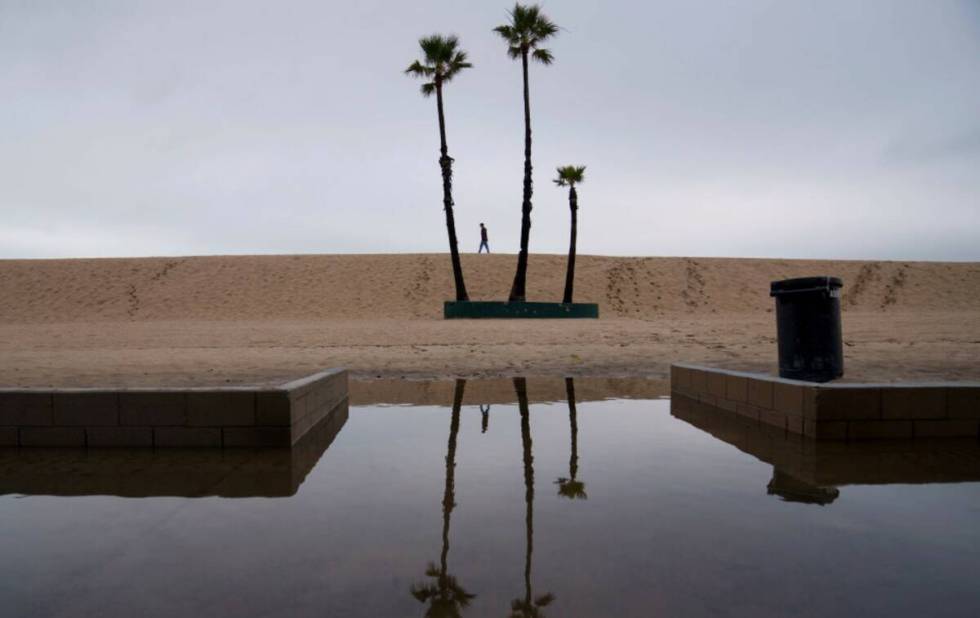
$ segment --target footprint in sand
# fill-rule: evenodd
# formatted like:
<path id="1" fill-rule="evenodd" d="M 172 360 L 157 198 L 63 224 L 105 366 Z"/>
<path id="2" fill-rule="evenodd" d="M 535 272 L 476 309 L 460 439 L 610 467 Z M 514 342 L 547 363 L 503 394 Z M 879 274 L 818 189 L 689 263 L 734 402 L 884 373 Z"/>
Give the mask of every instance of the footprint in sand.
<path id="1" fill-rule="evenodd" d="M 686 276 L 685 289 L 680 293 L 686 306 L 693 309 L 704 304 L 706 300 L 705 289 L 705 281 L 699 269 L 699 265 L 695 260 L 689 259 L 685 259 L 685 278 Z"/>

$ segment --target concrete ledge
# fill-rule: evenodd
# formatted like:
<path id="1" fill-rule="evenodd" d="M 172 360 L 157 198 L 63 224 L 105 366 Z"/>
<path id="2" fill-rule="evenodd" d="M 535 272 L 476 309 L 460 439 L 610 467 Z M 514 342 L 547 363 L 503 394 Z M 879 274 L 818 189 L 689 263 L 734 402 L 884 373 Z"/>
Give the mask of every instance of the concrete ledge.
<path id="1" fill-rule="evenodd" d="M 215 496 L 235 498 L 256 497 L 286 497 L 294 495 L 306 477 L 342 429 L 348 417 L 348 408 L 345 400 L 327 417 L 291 448 L 183 449 L 113 448 L 42 448 L 0 449 L 0 495 L 14 495 L 156 497 L 171 496 L 193 498 Z"/>
<path id="2" fill-rule="evenodd" d="M 682 396 L 717 409 L 722 413 L 732 413 L 788 432 L 822 440 L 877 440 L 950 437 L 980 439 L 980 382 L 946 383 L 853 384 L 847 383 L 818 383 L 790 380 L 768 375 L 685 364 L 673 364 L 671 368 L 671 397 Z"/>
<path id="3" fill-rule="evenodd" d="M 322 421 L 331 415 L 348 396 L 348 376 L 345 370 L 334 368 L 274 387 L 258 387 L 125 389 L 0 389 L 0 446 L 71 447 L 273 447 L 292 446 Z"/>
<path id="4" fill-rule="evenodd" d="M 444 319 L 485 319 L 530 318 L 546 319 L 563 318 L 578 318 L 595 319 L 599 317 L 599 304 L 591 303 L 523 302 L 489 301 L 445 301 L 444 306 Z"/>
<path id="5" fill-rule="evenodd" d="M 838 486 L 854 484 L 932 483 L 980 482 L 980 443 L 974 438 L 931 440 L 918 433 L 915 440 L 843 441 L 816 440 L 772 426 L 763 424 L 741 415 L 729 413 L 686 396 L 680 395 L 671 399 L 671 415 L 707 433 L 772 466 L 773 476 L 767 488 L 768 492 L 788 501 L 826 504 L 838 498 Z M 825 421 L 834 424 L 847 422 Z"/>

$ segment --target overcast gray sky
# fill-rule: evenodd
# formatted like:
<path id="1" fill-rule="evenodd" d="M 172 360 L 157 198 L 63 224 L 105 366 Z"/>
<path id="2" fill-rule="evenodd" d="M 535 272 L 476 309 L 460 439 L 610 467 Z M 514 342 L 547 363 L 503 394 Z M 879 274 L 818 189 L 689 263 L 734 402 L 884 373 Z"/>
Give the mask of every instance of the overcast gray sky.
<path id="1" fill-rule="evenodd" d="M 491 29 L 506 20 L 509 2 L 445 0 L 329 2 L 0 0 L 0 257 L 118 256 L 245 253 L 446 252 L 434 100 L 420 97 L 417 83 L 401 73 L 419 54 L 419 35 L 456 32 L 475 65 L 446 90 L 447 131 L 455 168 L 457 219 L 463 250 L 476 251 L 479 221 L 486 221 L 494 251 L 516 252 L 519 234 L 523 143 L 520 68 Z M 603 254 L 980 260 L 980 0 L 763 0 L 591 1 L 549 0 L 543 10 L 564 29 L 551 45 L 556 64 L 530 68 L 535 177 L 531 252 L 567 251 L 567 194 L 550 183 L 556 164 L 588 165 L 580 196 L 580 253 Z"/>

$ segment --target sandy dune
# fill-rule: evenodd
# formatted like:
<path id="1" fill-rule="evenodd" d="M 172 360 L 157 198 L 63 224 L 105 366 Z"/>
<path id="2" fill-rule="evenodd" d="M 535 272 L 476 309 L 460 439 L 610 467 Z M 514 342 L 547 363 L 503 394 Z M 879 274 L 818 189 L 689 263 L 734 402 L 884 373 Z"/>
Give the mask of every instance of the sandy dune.
<path id="1" fill-rule="evenodd" d="M 53 260 L 0 260 L 0 385 L 216 383 L 279 379 L 331 365 L 346 365 L 359 377 L 395 377 L 545 375 L 664 376 L 670 361 L 708 361 L 729 366 L 771 369 L 775 352 L 770 279 L 829 273 L 843 278 L 847 377 L 888 380 L 899 378 L 960 379 L 980 377 L 980 263 L 813 261 L 750 259 L 580 257 L 575 298 L 600 303 L 602 319 L 594 321 L 442 321 L 441 302 L 453 295 L 448 255 L 416 255 L 322 255 Z M 474 299 L 503 298 L 508 290 L 515 261 L 514 255 L 469 256 L 463 256 L 467 284 Z M 565 261 L 562 256 L 532 255 L 529 272 L 529 299 L 556 300 L 561 296 Z"/>

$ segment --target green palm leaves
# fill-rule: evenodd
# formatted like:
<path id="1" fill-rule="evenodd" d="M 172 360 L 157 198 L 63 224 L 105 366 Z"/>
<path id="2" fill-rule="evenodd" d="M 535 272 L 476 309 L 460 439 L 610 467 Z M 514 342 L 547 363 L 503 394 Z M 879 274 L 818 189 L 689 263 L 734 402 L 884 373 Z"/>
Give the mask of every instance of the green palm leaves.
<path id="1" fill-rule="evenodd" d="M 538 5 L 527 6 L 516 3 L 514 9 L 510 11 L 511 23 L 499 26 L 493 30 L 502 37 L 508 44 L 508 53 L 511 58 L 516 59 L 527 53 L 534 59 L 546 65 L 552 64 L 554 57 L 550 51 L 540 47 L 542 43 L 556 34 L 560 28 L 542 13 Z"/>
<path id="2" fill-rule="evenodd" d="M 577 184 L 581 184 L 584 180 L 585 166 L 578 166 L 569 165 L 556 167 L 557 177 L 552 181 L 558 186 L 568 186 L 573 187 Z"/>
<path id="3" fill-rule="evenodd" d="M 421 87 L 421 93 L 425 96 L 429 96 L 435 93 L 438 85 L 451 81 L 459 73 L 465 69 L 474 66 L 467 60 L 467 53 L 459 48 L 459 41 L 457 36 L 453 35 L 446 36 L 435 34 L 420 39 L 419 44 L 423 53 L 424 61 L 415 60 L 405 71 L 406 74 L 427 80 Z"/>
<path id="4" fill-rule="evenodd" d="M 426 571 L 426 576 L 434 579 L 432 583 L 412 585 L 411 595 L 420 602 L 428 605 L 425 615 L 428 618 L 461 618 L 462 610 L 469 606 L 471 601 L 476 595 L 468 592 L 459 584 L 454 576 L 442 573 L 434 564 L 430 564 Z"/>
<path id="5" fill-rule="evenodd" d="M 553 594 L 549 593 L 538 597 L 532 601 L 525 599 L 517 599 L 512 601 L 510 618 L 544 618 L 543 608 L 551 604 L 556 599 Z"/>

